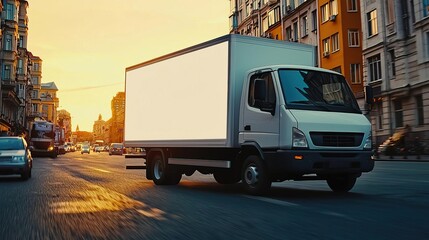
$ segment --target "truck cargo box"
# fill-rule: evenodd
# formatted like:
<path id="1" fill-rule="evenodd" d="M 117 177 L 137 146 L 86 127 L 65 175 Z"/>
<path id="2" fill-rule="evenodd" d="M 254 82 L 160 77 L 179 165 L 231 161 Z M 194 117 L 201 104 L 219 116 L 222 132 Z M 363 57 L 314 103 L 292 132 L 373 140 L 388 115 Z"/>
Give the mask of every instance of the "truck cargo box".
<path id="1" fill-rule="evenodd" d="M 126 68 L 125 144 L 128 147 L 238 147 L 238 124 L 241 94 L 243 81 L 250 69 L 257 67 L 281 64 L 289 64 L 309 66 L 314 66 L 316 61 L 316 54 L 314 46 L 239 35 L 227 35 L 189 48 L 188 48 L 130 67 Z"/>

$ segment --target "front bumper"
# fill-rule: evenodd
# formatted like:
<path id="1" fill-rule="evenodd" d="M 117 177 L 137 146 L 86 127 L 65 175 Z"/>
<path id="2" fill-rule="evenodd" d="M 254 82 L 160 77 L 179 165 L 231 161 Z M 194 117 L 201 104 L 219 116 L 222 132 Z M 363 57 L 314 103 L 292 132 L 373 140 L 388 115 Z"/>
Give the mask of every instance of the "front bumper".
<path id="1" fill-rule="evenodd" d="M 27 167 L 27 164 L 23 163 L 21 165 L 21 163 L 19 164 L 0 164 L 0 175 L 5 175 L 20 174 L 24 172 Z"/>
<path id="2" fill-rule="evenodd" d="M 279 178 L 286 179 L 304 175 L 305 174 L 316 174 L 320 176 L 336 174 L 354 174 L 359 175 L 363 172 L 370 172 L 374 167 L 374 162 L 371 157 L 372 155 L 372 151 L 324 151 L 299 150 L 280 150 L 272 152 L 264 152 L 264 159 L 267 165 L 269 171 L 274 178 Z"/>

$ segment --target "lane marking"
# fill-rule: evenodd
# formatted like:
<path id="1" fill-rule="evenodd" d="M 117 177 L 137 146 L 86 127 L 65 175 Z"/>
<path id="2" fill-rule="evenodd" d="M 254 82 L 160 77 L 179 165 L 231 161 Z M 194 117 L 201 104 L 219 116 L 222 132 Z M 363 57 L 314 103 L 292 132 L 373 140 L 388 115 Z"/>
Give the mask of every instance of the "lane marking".
<path id="1" fill-rule="evenodd" d="M 106 173 L 111 173 L 111 171 L 106 170 L 98 168 L 93 167 L 89 167 L 89 165 L 87 168 L 101 172 Z"/>
<path id="2" fill-rule="evenodd" d="M 265 202 L 277 205 L 289 207 L 296 207 L 301 205 L 297 204 L 291 202 L 268 198 L 255 196 L 251 196 L 243 195 L 244 197 L 248 198 Z"/>
<path id="3" fill-rule="evenodd" d="M 166 220 L 165 216 L 164 218 L 165 212 L 157 208 L 151 208 L 147 210 L 139 209 L 136 211 L 138 212 L 146 217 L 153 218 L 157 220 Z"/>

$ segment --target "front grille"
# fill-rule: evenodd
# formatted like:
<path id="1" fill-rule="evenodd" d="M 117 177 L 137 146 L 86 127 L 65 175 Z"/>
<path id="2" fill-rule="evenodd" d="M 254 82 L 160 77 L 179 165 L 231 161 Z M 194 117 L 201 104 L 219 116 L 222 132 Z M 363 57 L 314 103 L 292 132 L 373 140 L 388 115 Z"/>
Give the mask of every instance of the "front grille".
<path id="1" fill-rule="evenodd" d="M 362 133 L 350 133 L 316 132 L 310 132 L 310 136 L 312 141 L 314 145 L 318 146 L 341 147 L 356 147 L 361 145 L 364 134 Z"/>
<path id="2" fill-rule="evenodd" d="M 9 162 L 13 159 L 12 158 L 11 156 L 0 156 L 0 162 Z"/>

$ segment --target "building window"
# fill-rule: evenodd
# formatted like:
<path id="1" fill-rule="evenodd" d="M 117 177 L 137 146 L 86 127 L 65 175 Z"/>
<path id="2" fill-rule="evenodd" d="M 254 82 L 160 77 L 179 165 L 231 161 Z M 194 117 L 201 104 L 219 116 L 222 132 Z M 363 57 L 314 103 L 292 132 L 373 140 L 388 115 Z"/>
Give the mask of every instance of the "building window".
<path id="1" fill-rule="evenodd" d="M 268 29 L 269 25 L 268 27 L 268 19 L 266 16 L 264 19 L 263 17 L 262 24 L 262 31 L 265 33 Z"/>
<path id="2" fill-rule="evenodd" d="M 286 40 L 289 41 L 293 41 L 292 36 L 292 29 L 290 26 L 286 28 Z"/>
<path id="3" fill-rule="evenodd" d="M 304 37 L 308 35 L 308 18 L 307 16 L 303 16 L 301 19 L 301 24 L 302 28 L 301 37 Z"/>
<path id="4" fill-rule="evenodd" d="M 417 113 L 417 125 L 420 126 L 424 125 L 424 111 L 423 100 L 422 95 L 418 95 L 414 98 L 416 99 Z"/>
<path id="5" fill-rule="evenodd" d="M 348 37 L 349 47 L 358 47 L 360 46 L 359 39 L 359 31 L 357 30 L 348 30 Z"/>
<path id="6" fill-rule="evenodd" d="M 18 61 L 17 73 L 20 74 L 24 74 L 23 69 L 23 61 L 24 60 L 20 59 Z"/>
<path id="7" fill-rule="evenodd" d="M 424 43 L 425 55 L 426 59 L 429 59 L 429 32 L 425 32 L 425 39 Z"/>
<path id="8" fill-rule="evenodd" d="M 293 25 L 293 40 L 296 41 L 298 40 L 298 22 L 294 22 Z"/>
<path id="9" fill-rule="evenodd" d="M 329 46 L 329 39 L 331 38 L 327 38 L 323 40 L 322 43 L 323 51 L 323 55 L 324 57 L 329 56 L 330 51 Z"/>
<path id="10" fill-rule="evenodd" d="M 321 22 L 323 23 L 329 20 L 329 5 L 327 4 L 325 4 L 321 6 Z"/>
<path id="11" fill-rule="evenodd" d="M 24 45 L 24 36 L 19 36 L 19 40 L 18 45 L 19 48 L 25 48 Z"/>
<path id="12" fill-rule="evenodd" d="M 12 49 L 12 35 L 8 34 L 6 34 L 4 40 L 4 50 L 11 51 Z"/>
<path id="13" fill-rule="evenodd" d="M 423 0 L 423 16 L 425 17 L 429 16 L 429 0 Z"/>
<path id="14" fill-rule="evenodd" d="M 31 98 L 34 99 L 38 99 L 38 91 L 37 90 L 33 90 L 31 93 Z"/>
<path id="15" fill-rule="evenodd" d="M 350 12 L 356 12 L 357 10 L 357 0 L 347 0 L 347 11 Z"/>
<path id="16" fill-rule="evenodd" d="M 277 7 L 276 8 L 268 12 L 268 25 L 271 26 L 275 24 L 280 21 L 280 9 L 281 8 Z"/>
<path id="17" fill-rule="evenodd" d="M 337 0 L 331 0 L 330 3 L 331 16 L 332 15 L 338 15 L 338 7 Z"/>
<path id="18" fill-rule="evenodd" d="M 350 65 L 350 69 L 351 83 L 354 84 L 359 84 L 361 83 L 360 70 L 360 64 L 358 63 L 356 64 L 352 64 Z"/>
<path id="19" fill-rule="evenodd" d="M 317 11 L 315 10 L 311 12 L 312 16 L 312 31 L 316 31 L 317 29 L 318 22 L 317 19 Z"/>
<path id="20" fill-rule="evenodd" d="M 395 128 L 402 127 L 403 127 L 403 111 L 402 104 L 401 100 L 396 100 L 393 102 L 394 106 L 394 112 Z"/>
<path id="21" fill-rule="evenodd" d="M 387 24 L 389 25 L 394 23 L 395 21 L 395 12 L 394 5 L 393 1 L 389 0 L 385 0 L 386 12 L 386 16 Z"/>
<path id="22" fill-rule="evenodd" d="M 381 59 L 379 54 L 376 55 L 371 57 L 370 56 L 367 60 L 369 68 L 368 70 L 369 72 L 369 81 L 372 82 L 383 79 L 382 78 L 381 63 Z"/>
<path id="23" fill-rule="evenodd" d="M 388 51 L 388 62 L 389 72 L 389 76 L 390 78 L 394 78 L 396 75 L 395 58 L 395 54 L 394 49 L 392 49 Z"/>
<path id="24" fill-rule="evenodd" d="M 341 68 L 339 65 L 338 67 L 336 67 L 330 70 L 337 72 L 341 74 L 342 73 Z"/>
<path id="25" fill-rule="evenodd" d="M 377 120 L 376 126 L 378 130 L 382 130 L 383 128 L 383 109 L 382 102 L 377 102 L 376 106 L 377 110 L 376 116 Z"/>
<path id="26" fill-rule="evenodd" d="M 376 35 L 378 33 L 377 18 L 377 12 L 378 11 L 374 10 L 368 13 L 367 12 L 368 30 L 368 37 L 370 37 Z"/>
<path id="27" fill-rule="evenodd" d="M 33 77 L 31 78 L 32 80 L 32 84 L 35 85 L 39 85 L 39 78 L 37 77 Z"/>
<path id="28" fill-rule="evenodd" d="M 15 9 L 14 4 L 6 4 L 6 20 L 13 20 L 15 19 L 14 15 L 15 11 L 14 11 Z"/>
<path id="29" fill-rule="evenodd" d="M 339 51 L 340 48 L 339 43 L 339 34 L 337 33 L 331 36 L 332 49 L 332 53 L 333 52 Z"/>
<path id="30" fill-rule="evenodd" d="M 33 71 L 39 71 L 40 65 L 39 67 L 39 63 L 34 63 L 33 66 Z"/>
<path id="31" fill-rule="evenodd" d="M 25 98 L 25 85 L 23 84 L 18 84 L 18 89 L 19 89 L 18 93 L 18 97 L 21 98 Z"/>
<path id="32" fill-rule="evenodd" d="M 11 65 L 5 65 L 3 66 L 3 70 L 2 79 L 5 80 L 10 80 L 11 78 Z"/>
<path id="33" fill-rule="evenodd" d="M 31 104 L 32 110 L 33 113 L 37 113 L 38 111 L 38 104 Z"/>

